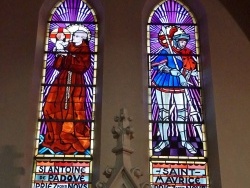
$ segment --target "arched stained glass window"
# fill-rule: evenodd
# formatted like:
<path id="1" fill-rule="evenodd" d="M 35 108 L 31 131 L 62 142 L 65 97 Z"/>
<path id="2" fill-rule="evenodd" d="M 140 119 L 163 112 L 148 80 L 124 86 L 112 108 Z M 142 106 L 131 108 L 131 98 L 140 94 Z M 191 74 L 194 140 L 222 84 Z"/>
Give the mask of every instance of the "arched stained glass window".
<path id="1" fill-rule="evenodd" d="M 96 75 L 97 63 L 97 48 L 98 42 L 97 37 L 98 27 L 95 12 L 84 0 L 61 0 L 52 11 L 47 24 L 47 32 L 45 41 L 44 62 L 42 77 L 39 113 L 39 118 L 37 126 L 37 134 L 32 187 L 36 188 L 47 187 L 82 187 L 86 188 L 91 186 L 92 163 L 95 116 Z"/>
<path id="2" fill-rule="evenodd" d="M 150 140 L 149 144 L 150 150 L 150 161 L 151 185 L 156 188 L 175 187 L 189 188 L 194 187 L 205 188 L 209 187 L 208 177 L 207 154 L 204 119 L 202 108 L 202 97 L 199 44 L 199 39 L 197 23 L 193 15 L 189 9 L 179 1 L 175 0 L 165 0 L 156 6 L 149 17 L 147 30 L 148 34 L 147 44 L 149 75 L 149 114 Z"/>

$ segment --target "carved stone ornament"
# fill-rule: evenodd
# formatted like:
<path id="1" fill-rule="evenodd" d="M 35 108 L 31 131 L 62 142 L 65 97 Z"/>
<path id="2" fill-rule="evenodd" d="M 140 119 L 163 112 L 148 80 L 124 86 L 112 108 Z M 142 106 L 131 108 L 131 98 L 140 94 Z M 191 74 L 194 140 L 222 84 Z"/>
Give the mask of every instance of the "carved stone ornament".
<path id="1" fill-rule="evenodd" d="M 150 188 L 150 184 L 146 183 L 139 183 L 139 178 L 144 175 L 138 167 L 132 167 L 131 162 L 131 156 L 134 151 L 130 146 L 130 141 L 134 138 L 133 133 L 134 135 L 134 130 L 130 123 L 133 119 L 127 115 L 127 110 L 123 108 L 120 112 L 119 116 L 115 116 L 114 121 L 117 122 L 117 125 L 112 127 L 111 131 L 113 135 L 113 138 L 117 140 L 117 143 L 116 147 L 112 149 L 112 152 L 116 154 L 116 159 L 115 166 L 111 168 L 108 166 L 105 170 L 103 174 L 108 178 L 107 182 L 102 181 L 98 181 L 96 185 L 97 188 Z"/>

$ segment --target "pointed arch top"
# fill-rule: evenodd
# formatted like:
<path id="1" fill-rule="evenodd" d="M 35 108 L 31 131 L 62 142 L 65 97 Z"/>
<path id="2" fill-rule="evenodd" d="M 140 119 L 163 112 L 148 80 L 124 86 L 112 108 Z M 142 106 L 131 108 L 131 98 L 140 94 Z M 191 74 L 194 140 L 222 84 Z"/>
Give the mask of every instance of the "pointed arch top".
<path id="1" fill-rule="evenodd" d="M 160 24 L 158 23 L 167 24 L 196 24 L 196 20 L 191 10 L 185 5 L 181 2 L 177 0 L 172 0 L 166 1 L 164 0 L 155 6 L 150 15 L 148 21 L 148 23 L 155 24 Z"/>
<path id="2" fill-rule="evenodd" d="M 82 0 L 77 0 L 69 1 L 65 0 L 61 2 L 58 2 L 52 10 L 51 13 L 49 20 L 49 21 L 53 21 L 73 22 L 82 22 L 86 23 L 91 22 L 89 23 L 97 22 L 96 13 L 95 11 L 86 1 Z"/>

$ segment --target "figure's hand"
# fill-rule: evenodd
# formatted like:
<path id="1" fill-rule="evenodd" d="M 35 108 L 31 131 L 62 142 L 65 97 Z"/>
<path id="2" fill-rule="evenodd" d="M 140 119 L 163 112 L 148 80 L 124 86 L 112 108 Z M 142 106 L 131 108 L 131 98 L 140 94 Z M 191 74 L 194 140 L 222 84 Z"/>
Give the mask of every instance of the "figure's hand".
<path id="1" fill-rule="evenodd" d="M 188 83 L 184 76 L 181 74 L 179 76 L 180 80 L 180 84 L 183 86 L 188 86 Z"/>
<path id="2" fill-rule="evenodd" d="M 169 73 L 170 72 L 170 68 L 164 64 L 163 65 L 159 65 L 158 67 L 161 72 Z"/>
<path id="3" fill-rule="evenodd" d="M 67 51 L 65 50 L 59 50 L 61 51 L 57 51 L 57 56 L 67 56 Z"/>
<path id="4" fill-rule="evenodd" d="M 67 56 L 67 53 L 57 53 L 56 56 Z"/>
<path id="5" fill-rule="evenodd" d="M 172 76 L 180 76 L 181 74 L 179 70 L 175 69 L 171 69 L 171 71 L 170 72 Z"/>
<path id="6" fill-rule="evenodd" d="M 198 77 L 198 72 L 195 68 L 191 73 L 192 76 L 197 77 Z"/>
<path id="7" fill-rule="evenodd" d="M 63 56 L 67 56 L 67 53 L 62 53 L 59 55 Z"/>

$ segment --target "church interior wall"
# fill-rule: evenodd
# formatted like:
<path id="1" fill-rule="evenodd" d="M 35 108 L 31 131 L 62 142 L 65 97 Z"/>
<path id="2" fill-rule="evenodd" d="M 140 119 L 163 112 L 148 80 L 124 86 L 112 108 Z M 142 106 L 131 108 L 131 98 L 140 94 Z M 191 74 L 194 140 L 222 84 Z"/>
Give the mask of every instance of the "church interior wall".
<path id="1" fill-rule="evenodd" d="M 204 103 L 208 129 L 209 162 L 211 160 L 211 188 L 221 187 L 226 188 L 247 187 L 249 183 L 250 155 L 249 151 L 250 145 L 249 137 L 250 133 L 248 115 L 250 103 L 249 96 L 250 87 L 248 74 L 250 69 L 250 47 L 249 40 L 225 8 L 217 0 L 199 0 L 197 4 L 189 0 L 184 0 L 195 13 L 200 24 L 201 48 L 203 68 Z M 145 26 L 150 7 L 156 5 L 158 1 L 142 0 L 138 1 L 106 0 L 90 0 L 90 5 L 96 10 L 99 23 L 99 62 L 97 96 L 97 107 L 96 140 L 94 160 L 94 181 L 105 178 L 102 173 L 106 167 L 114 165 L 115 156 L 111 151 L 115 144 L 111 131 L 112 126 L 117 125 L 114 121 L 114 116 L 119 114 L 120 108 L 126 108 L 133 119 L 132 123 L 135 133 L 135 137 L 132 141 L 132 147 L 135 151 L 132 157 L 132 164 L 139 167 L 144 173 L 141 181 L 148 181 L 148 143 L 147 84 L 146 45 L 146 35 Z M 17 1 L 4 1 L 0 2 L 1 8 L 1 27 L 0 34 L 1 38 L 0 85 L 0 118 L 1 122 L 0 141 L 0 187 L 17 188 L 29 188 L 31 182 L 33 153 L 39 96 L 43 56 L 43 47 L 48 7 L 52 8 L 57 0 Z"/>

